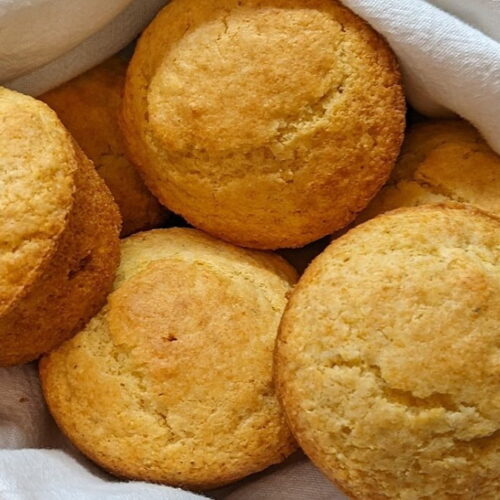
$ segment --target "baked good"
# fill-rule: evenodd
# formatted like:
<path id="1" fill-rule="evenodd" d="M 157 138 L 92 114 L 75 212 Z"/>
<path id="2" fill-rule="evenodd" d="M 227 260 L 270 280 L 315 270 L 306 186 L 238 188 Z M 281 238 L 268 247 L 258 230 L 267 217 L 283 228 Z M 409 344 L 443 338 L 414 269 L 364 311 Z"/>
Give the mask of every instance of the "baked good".
<path id="1" fill-rule="evenodd" d="M 474 127 L 462 120 L 437 120 L 419 123 L 410 128 L 403 145 L 401 155 L 388 183 L 355 221 L 362 222 L 379 214 L 400 207 L 447 201 L 453 201 L 470 203 L 500 216 L 500 158 L 487 144 Z"/>
<path id="2" fill-rule="evenodd" d="M 313 262 L 295 289 L 283 318 L 276 350 L 277 388 L 293 432 L 299 443 L 312 460 L 353 499 L 497 499 L 500 488 L 500 218 L 469 205 L 457 204 L 437 204 L 392 211 L 355 228 L 334 242 Z"/>
<path id="3" fill-rule="evenodd" d="M 175 228 L 141 233 L 123 241 L 122 259 L 113 290 L 106 306 L 79 334 L 41 361 L 41 377 L 44 393 L 50 409 L 62 430 L 83 453 L 112 473 L 124 477 L 165 483 L 195 489 L 208 489 L 236 480 L 280 461 L 294 450 L 295 446 L 274 393 L 272 381 L 272 353 L 279 323 L 290 289 L 296 278 L 295 272 L 281 257 L 240 249 L 214 239 L 196 230 Z"/>
<path id="4" fill-rule="evenodd" d="M 123 58 L 116 56 L 80 76 L 41 96 L 40 99 L 48 104 L 56 113 L 94 164 L 99 174 L 105 181 L 112 193 L 118 205 L 123 219 L 122 236 L 126 236 L 135 232 L 160 226 L 168 219 L 167 212 L 145 186 L 136 169 L 126 157 L 122 135 L 118 125 L 118 114 L 120 108 L 127 64 Z"/>
<path id="5" fill-rule="evenodd" d="M 0 365 L 10 365 L 30 361 L 62 342 L 78 329 L 100 309 L 111 286 L 119 255 L 119 242 L 120 218 L 112 197 L 88 160 L 79 149 L 52 111 L 44 103 L 6 89 L 0 88 L 0 231 Z"/>
<path id="6" fill-rule="evenodd" d="M 128 70 L 123 105 L 123 129 L 129 151 L 148 185 L 162 203 L 197 227 L 235 244 L 256 248 L 300 247 L 345 226 L 363 209 L 387 179 L 398 154 L 404 126 L 404 101 L 397 64 L 385 41 L 362 20 L 334 0 L 174 0 L 165 7 L 141 37 Z"/>

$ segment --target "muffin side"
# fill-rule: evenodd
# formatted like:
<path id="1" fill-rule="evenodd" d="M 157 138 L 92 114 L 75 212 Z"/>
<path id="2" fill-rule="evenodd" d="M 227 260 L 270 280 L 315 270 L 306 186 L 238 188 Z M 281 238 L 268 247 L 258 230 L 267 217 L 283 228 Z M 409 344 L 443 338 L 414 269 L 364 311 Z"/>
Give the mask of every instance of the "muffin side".
<path id="1" fill-rule="evenodd" d="M 0 146 L 2 153 L 0 160 L 0 202 L 2 209 L 0 213 L 0 232 L 2 236 L 0 250 L 0 315 L 6 313 L 32 286 L 56 251 L 59 239 L 66 226 L 68 215 L 72 209 L 74 192 L 74 176 L 78 166 L 74 150 L 69 145 L 70 139 L 67 133 L 60 125 L 55 114 L 48 107 L 34 99 L 0 87 Z"/>
<path id="2" fill-rule="evenodd" d="M 405 206 L 416 206 L 424 204 L 453 201 L 472 204 L 500 216 L 500 177 L 498 173 L 500 166 L 500 158 L 487 144 L 477 131 L 465 121 L 453 120 L 425 122 L 412 126 L 409 131 L 402 148 L 401 155 L 389 181 L 356 220 L 357 224 L 384 212 Z"/>
<path id="3" fill-rule="evenodd" d="M 79 166 L 74 178 L 75 185 L 73 206 L 68 218 L 66 227 L 59 239 L 55 253 L 47 263 L 43 271 L 23 298 L 12 306 L 7 313 L 0 316 L 0 334 L 2 345 L 0 356 L 0 365 L 10 365 L 28 362 L 56 347 L 83 327 L 90 318 L 102 307 L 111 288 L 119 259 L 120 216 L 109 191 L 81 150 L 74 144 Z"/>
<path id="4" fill-rule="evenodd" d="M 118 122 L 127 65 L 127 61 L 119 56 L 115 56 L 80 76 L 41 96 L 40 99 L 49 105 L 54 110 L 84 151 L 93 162 L 99 175 L 104 179 L 118 205 L 123 219 L 122 236 L 127 236 L 135 232 L 160 226 L 168 220 L 168 213 L 145 186 L 137 170 L 126 156 L 125 148 Z"/>

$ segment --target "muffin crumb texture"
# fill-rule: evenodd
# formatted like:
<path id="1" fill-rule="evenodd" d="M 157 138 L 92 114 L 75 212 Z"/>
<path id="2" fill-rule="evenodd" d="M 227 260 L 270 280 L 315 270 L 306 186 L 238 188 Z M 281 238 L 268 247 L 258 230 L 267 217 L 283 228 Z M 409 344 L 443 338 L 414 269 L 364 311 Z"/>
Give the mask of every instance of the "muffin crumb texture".
<path id="1" fill-rule="evenodd" d="M 2 209 L 0 216 L 0 323 L 0 365 L 13 365 L 30 361 L 60 344 L 84 325 L 101 307 L 112 284 L 118 261 L 120 220 L 117 208 L 109 192 L 89 161 L 74 142 L 55 115 L 46 105 L 29 97 L 0 88 L 0 205 Z"/>
<path id="2" fill-rule="evenodd" d="M 38 274 L 41 266 L 54 250 L 58 238 L 64 229 L 73 201 L 73 176 L 78 167 L 76 159 L 67 145 L 68 138 L 62 127 L 58 126 L 57 118 L 42 104 L 6 89 L 0 88 L 0 148 L 2 152 L 0 178 L 0 231 L 3 239 L 0 256 L 0 313 L 4 312 Z"/>
<path id="3" fill-rule="evenodd" d="M 127 61 L 116 55 L 94 68 L 40 97 L 46 103 L 55 111 L 86 154 L 93 161 L 97 171 L 106 183 L 119 207 L 123 222 L 121 236 L 126 236 L 139 231 L 159 227 L 167 221 L 168 213 L 148 190 L 134 166 L 126 156 L 124 142 L 119 126 L 119 115 L 127 65 Z"/>
<path id="4" fill-rule="evenodd" d="M 124 241 L 122 248 L 122 263 L 107 305 L 79 334 L 41 362 L 41 377 L 46 398 L 56 421 L 77 447 L 107 470 L 119 476 L 199 489 L 213 488 L 236 480 L 281 461 L 296 448 L 275 395 L 272 380 L 272 362 L 274 342 L 287 294 L 296 279 L 295 271 L 280 257 L 236 248 L 191 229 L 172 229 L 141 233 Z"/>
<path id="5" fill-rule="evenodd" d="M 142 172 L 147 183 L 163 204 L 184 217 L 193 225 L 225 240 L 244 246 L 267 249 L 302 246 L 346 225 L 363 209 L 387 179 L 398 154 L 404 127 L 404 102 L 397 63 L 385 42 L 363 21 L 336 2 L 328 0 L 214 0 L 203 2 L 192 0 L 175 0 L 163 10 L 143 34 L 128 70 L 123 109 L 123 128 L 130 154 Z"/>
<path id="6" fill-rule="evenodd" d="M 476 130 L 465 121 L 453 120 L 422 122 L 410 128 L 402 148 L 401 155 L 389 181 L 355 221 L 362 222 L 384 212 L 405 206 L 416 206 L 424 204 L 451 201 L 472 204 L 500 216 L 500 158 L 488 145 Z"/>
<path id="7" fill-rule="evenodd" d="M 279 393 L 295 436 L 312 460 L 354 499 L 496 499 L 500 490 L 500 222 L 498 218 L 464 205 L 440 204 L 390 212 L 360 226 L 334 242 L 308 269 L 293 294 L 282 322 L 276 355 Z"/>

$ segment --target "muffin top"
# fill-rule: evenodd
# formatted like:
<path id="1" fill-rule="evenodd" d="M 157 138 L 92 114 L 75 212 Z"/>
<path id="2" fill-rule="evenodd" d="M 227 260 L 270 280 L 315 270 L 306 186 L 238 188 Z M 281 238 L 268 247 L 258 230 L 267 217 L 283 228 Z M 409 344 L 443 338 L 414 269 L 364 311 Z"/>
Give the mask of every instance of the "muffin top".
<path id="1" fill-rule="evenodd" d="M 97 171 L 105 181 L 118 205 L 123 219 L 122 235 L 126 236 L 137 231 L 157 227 L 167 219 L 167 213 L 145 186 L 138 173 L 126 156 L 124 142 L 118 123 L 127 62 L 119 56 L 115 56 L 80 76 L 41 96 L 40 99 L 56 111 L 59 117 L 89 158 L 94 162 Z"/>
<path id="2" fill-rule="evenodd" d="M 465 121 L 455 120 L 444 120 L 419 123 L 410 128 L 402 148 L 401 155 L 388 183 L 373 200 L 357 220 L 361 222 L 383 212 L 404 206 L 411 206 L 446 201 L 453 201 L 470 203 L 500 216 L 500 158 L 488 145 L 476 130 Z"/>
<path id="3" fill-rule="evenodd" d="M 333 0 L 215 0 L 204 2 L 193 0 L 173 0 L 158 16 L 142 36 L 129 69 L 124 102 L 124 130 L 132 156 L 143 171 L 148 184 L 162 202 L 197 226 L 225 239 L 246 246 L 269 248 L 284 246 L 301 246 L 344 225 L 363 208 L 387 178 L 398 153 L 404 125 L 404 105 L 397 66 L 385 42 L 365 23 Z"/>
<path id="4" fill-rule="evenodd" d="M 500 485 L 500 349 L 500 219 L 471 206 L 441 204 L 394 211 L 359 226 L 334 242 L 311 265 L 293 293 L 281 325 L 276 356 L 279 392 L 293 431 L 303 449 L 324 472 L 354 498 L 384 499 L 389 498 L 497 498 Z"/>
<path id="5" fill-rule="evenodd" d="M 99 464 L 117 475 L 197 488 L 210 488 L 235 480 L 282 460 L 295 446 L 275 396 L 272 381 L 272 353 L 279 323 L 288 292 L 296 278 L 295 271 L 280 257 L 237 249 L 191 229 L 171 229 L 142 233 L 123 241 L 122 263 L 108 304 L 81 333 L 44 359 L 41 368 L 43 387 L 50 409 L 63 430 L 80 449 Z"/>
<path id="6" fill-rule="evenodd" d="M 67 223 L 67 219 L 73 203 L 74 177 L 77 167 L 76 154 L 70 137 L 53 111 L 37 100 L 0 87 L 0 205 L 2 209 L 0 213 L 0 314 L 4 313 L 20 296 L 26 293 L 56 249 L 58 240 Z"/>

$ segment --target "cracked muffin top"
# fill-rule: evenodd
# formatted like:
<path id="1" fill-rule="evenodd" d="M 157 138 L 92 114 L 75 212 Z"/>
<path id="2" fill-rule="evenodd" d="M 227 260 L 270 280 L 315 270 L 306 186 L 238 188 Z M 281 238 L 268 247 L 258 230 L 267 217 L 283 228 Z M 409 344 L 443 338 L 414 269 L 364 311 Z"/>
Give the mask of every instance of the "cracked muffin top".
<path id="1" fill-rule="evenodd" d="M 334 242 L 309 267 L 293 293 L 281 324 L 276 356 L 279 394 L 294 434 L 305 451 L 318 466 L 353 498 L 388 499 L 495 499 L 500 487 L 500 219 L 471 206 L 458 204 L 442 204 L 395 210 L 359 226 Z"/>
<path id="2" fill-rule="evenodd" d="M 74 176 L 78 166 L 76 155 L 71 139 L 54 112 L 40 101 L 0 87 L 0 204 L 2 208 L 0 215 L 0 314 L 5 313 L 14 302 L 27 291 L 55 252 L 59 238 L 65 227 L 73 204 Z"/>
<path id="3" fill-rule="evenodd" d="M 130 65 L 126 84 L 123 111 L 123 128 L 131 155 L 143 173 L 147 183 L 164 204 L 196 226 L 233 243 L 257 248 L 299 247 L 343 227 L 364 207 L 386 180 L 398 154 L 404 127 L 404 102 L 397 65 L 387 45 L 367 24 L 337 2 L 329 0 L 175 0 L 166 6 L 142 36 Z"/>
<path id="4" fill-rule="evenodd" d="M 118 123 L 127 62 L 117 55 L 80 76 L 39 97 L 55 111 L 86 154 L 93 161 L 99 175 L 104 179 L 118 205 L 123 219 L 122 237 L 135 232 L 159 226 L 168 219 L 167 213 L 152 194 L 148 191 L 135 168 L 126 157 L 123 139 Z"/>
<path id="5" fill-rule="evenodd" d="M 405 206 L 412 206 L 447 201 L 453 201 L 473 204 L 500 216 L 500 158 L 488 145 L 473 126 L 464 121 L 454 120 L 444 120 L 421 123 L 410 128 L 402 148 L 401 155 L 388 183 L 355 221 L 361 222 L 386 211 Z"/>
<path id="6" fill-rule="evenodd" d="M 106 469 L 120 476 L 200 489 L 215 487 L 238 479 L 281 461 L 296 448 L 275 395 L 272 379 L 273 349 L 281 316 L 296 275 L 292 267 L 278 256 L 240 249 L 212 238 L 194 229 L 169 229 L 141 233 L 123 241 L 121 264 L 107 306 L 77 335 L 41 361 L 41 375 L 43 388 L 49 407 L 60 427 L 79 449 Z"/>

